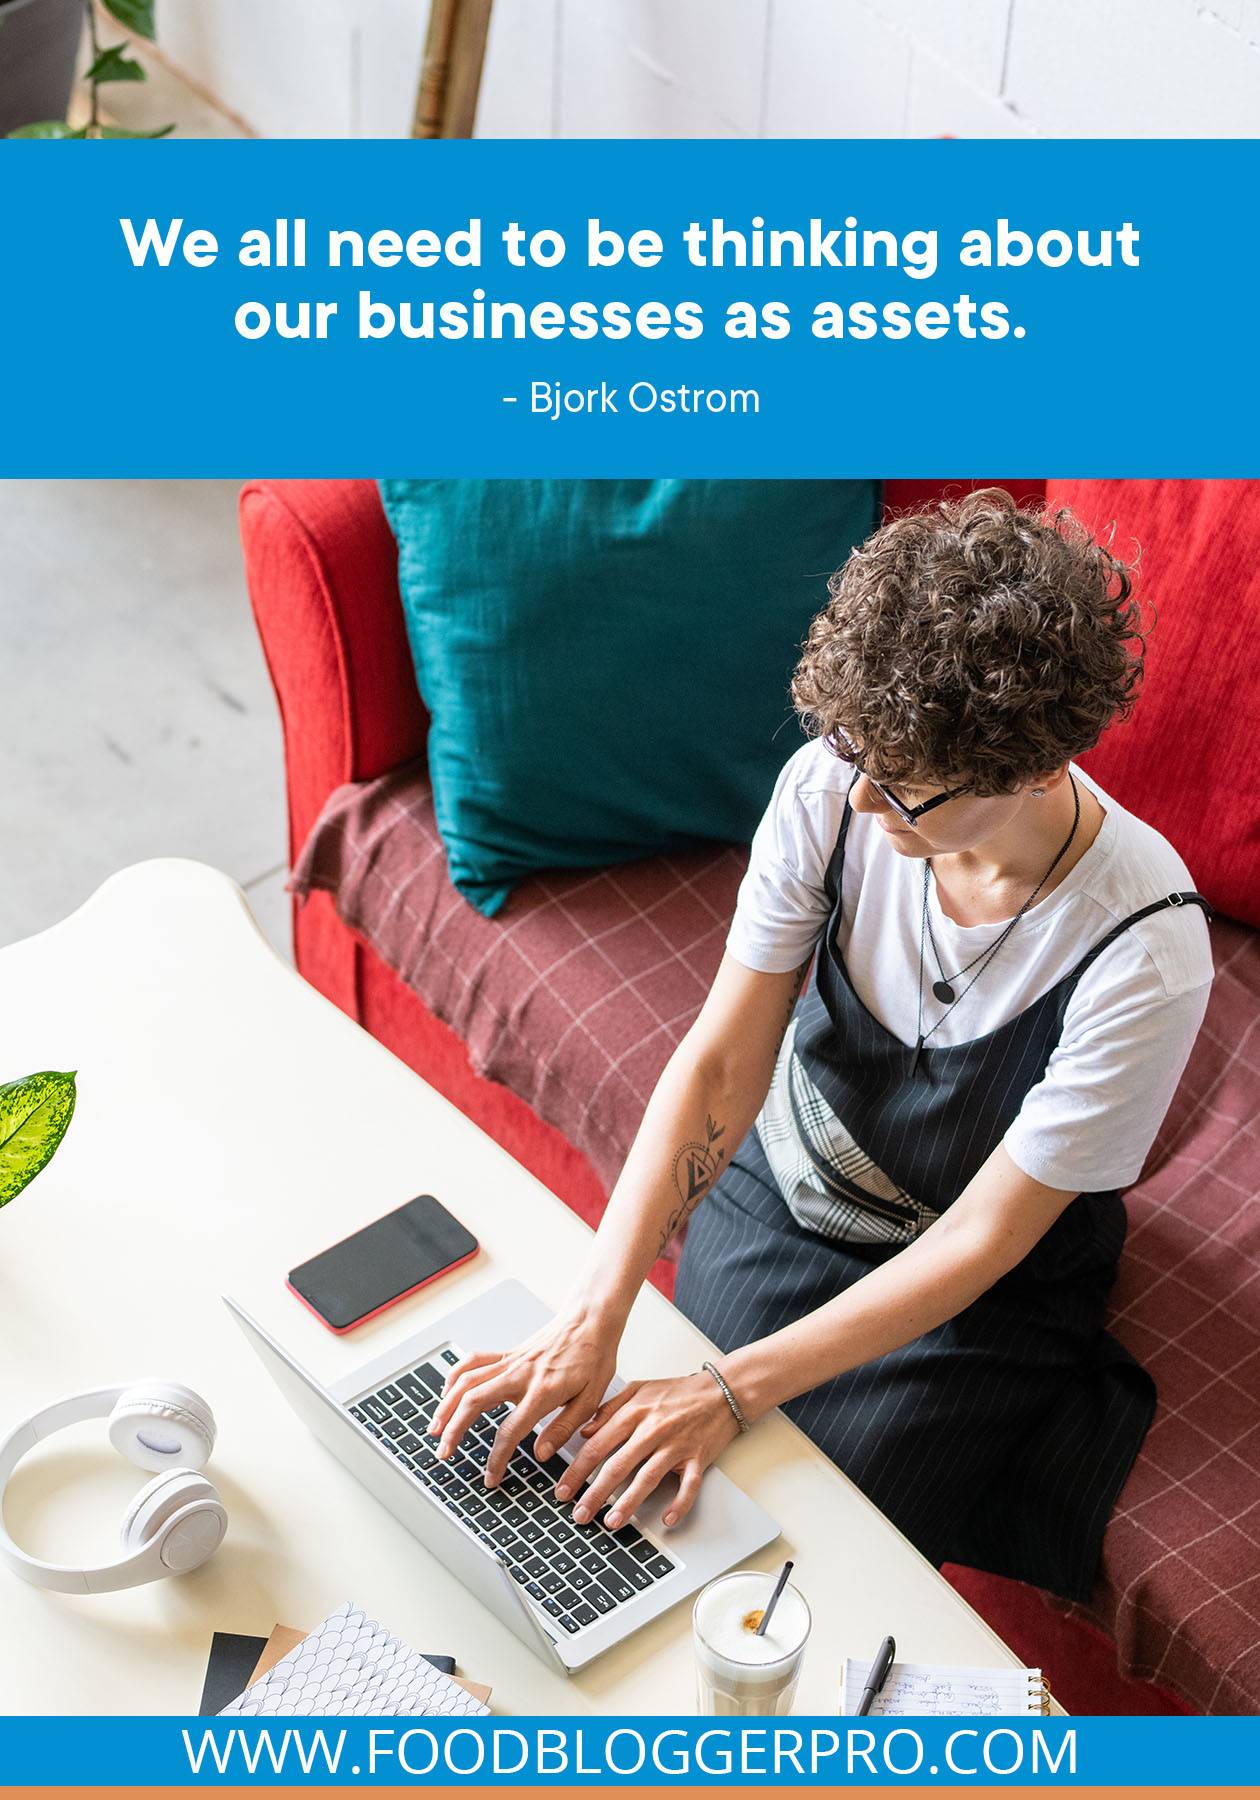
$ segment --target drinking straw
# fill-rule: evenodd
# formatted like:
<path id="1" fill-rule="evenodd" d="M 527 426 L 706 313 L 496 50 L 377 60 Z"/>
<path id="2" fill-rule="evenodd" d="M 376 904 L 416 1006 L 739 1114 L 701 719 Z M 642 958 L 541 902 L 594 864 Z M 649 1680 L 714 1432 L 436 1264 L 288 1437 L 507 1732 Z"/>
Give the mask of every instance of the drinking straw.
<path id="1" fill-rule="evenodd" d="M 786 1585 L 793 1566 L 793 1561 L 789 1559 L 784 1563 L 755 1635 L 764 1636 L 772 1614 Z"/>

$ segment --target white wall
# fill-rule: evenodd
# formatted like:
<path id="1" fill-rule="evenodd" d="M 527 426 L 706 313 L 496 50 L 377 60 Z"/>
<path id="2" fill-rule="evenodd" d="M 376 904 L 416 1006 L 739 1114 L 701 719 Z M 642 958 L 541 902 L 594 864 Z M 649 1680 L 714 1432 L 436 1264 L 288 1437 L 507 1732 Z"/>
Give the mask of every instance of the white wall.
<path id="1" fill-rule="evenodd" d="M 903 135 L 1260 136 L 1260 0 L 496 0 L 478 130 L 487 136 L 899 136 Z M 263 135 L 404 135 L 409 123 L 423 35 L 425 0 L 160 0 L 160 41 L 173 60 Z"/>

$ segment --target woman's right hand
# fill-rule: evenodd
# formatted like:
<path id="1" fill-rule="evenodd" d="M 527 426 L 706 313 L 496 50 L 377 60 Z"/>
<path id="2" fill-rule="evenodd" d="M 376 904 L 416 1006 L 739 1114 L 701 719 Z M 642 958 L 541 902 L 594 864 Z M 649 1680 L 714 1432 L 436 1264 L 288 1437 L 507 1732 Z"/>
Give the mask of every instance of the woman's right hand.
<path id="1" fill-rule="evenodd" d="M 506 1401 L 513 1407 L 499 1426 L 485 1470 L 486 1486 L 497 1486 L 518 1443 L 540 1420 L 559 1410 L 540 1435 L 536 1452 L 541 1459 L 552 1454 L 597 1411 L 615 1371 L 616 1355 L 624 1321 L 579 1304 L 566 1308 L 524 1342 L 505 1353 L 472 1353 L 452 1368 L 428 1432 L 439 1439 L 437 1454 L 443 1460 L 452 1455 L 477 1416 Z"/>

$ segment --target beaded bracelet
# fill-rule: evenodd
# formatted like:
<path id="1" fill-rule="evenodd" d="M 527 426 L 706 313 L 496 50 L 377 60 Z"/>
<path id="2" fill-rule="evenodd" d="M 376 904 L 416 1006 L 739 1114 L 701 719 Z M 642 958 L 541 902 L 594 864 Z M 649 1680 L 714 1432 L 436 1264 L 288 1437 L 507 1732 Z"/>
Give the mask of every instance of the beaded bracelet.
<path id="1" fill-rule="evenodd" d="M 751 1428 L 731 1388 L 721 1373 L 711 1361 L 705 1361 L 702 1365 L 702 1370 L 709 1373 L 718 1385 L 729 1406 L 741 1433 L 747 1433 Z"/>

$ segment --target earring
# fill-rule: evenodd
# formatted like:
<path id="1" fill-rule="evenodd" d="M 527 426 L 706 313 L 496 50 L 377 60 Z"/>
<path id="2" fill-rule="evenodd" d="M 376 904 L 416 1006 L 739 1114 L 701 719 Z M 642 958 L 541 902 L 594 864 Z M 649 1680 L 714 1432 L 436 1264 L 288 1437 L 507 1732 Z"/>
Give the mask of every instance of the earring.
<path id="1" fill-rule="evenodd" d="M 1044 797 L 1046 790 L 1044 787 L 1038 787 L 1031 790 L 1033 795 L 1036 797 Z"/>

